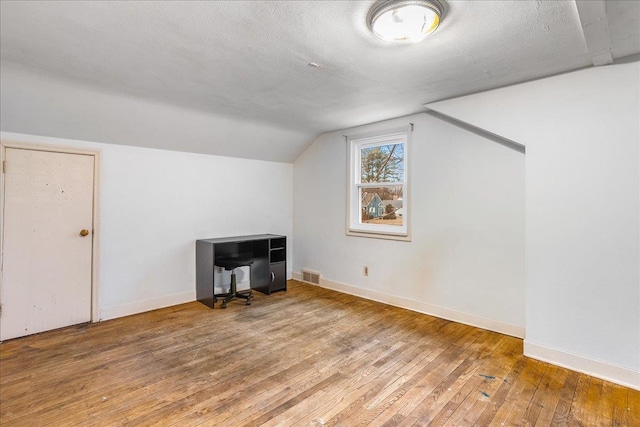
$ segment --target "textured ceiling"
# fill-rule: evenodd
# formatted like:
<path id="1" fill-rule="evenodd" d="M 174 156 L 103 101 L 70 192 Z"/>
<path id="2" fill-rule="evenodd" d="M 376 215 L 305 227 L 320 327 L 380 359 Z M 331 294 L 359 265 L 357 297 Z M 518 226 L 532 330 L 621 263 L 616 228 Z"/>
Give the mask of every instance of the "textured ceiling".
<path id="1" fill-rule="evenodd" d="M 439 29 L 424 42 L 413 45 L 393 46 L 378 40 L 368 32 L 364 18 L 373 1 L 277 1 L 157 2 L 1 2 L 0 60 L 29 67 L 45 74 L 81 82 L 106 90 L 211 113 L 256 121 L 308 136 L 307 145 L 317 134 L 422 111 L 426 103 L 512 84 L 592 65 L 577 7 L 573 1 L 448 1 L 446 17 Z M 611 50 L 614 58 L 640 53 L 640 1 L 606 1 Z M 320 67 L 308 66 L 312 61 Z"/>

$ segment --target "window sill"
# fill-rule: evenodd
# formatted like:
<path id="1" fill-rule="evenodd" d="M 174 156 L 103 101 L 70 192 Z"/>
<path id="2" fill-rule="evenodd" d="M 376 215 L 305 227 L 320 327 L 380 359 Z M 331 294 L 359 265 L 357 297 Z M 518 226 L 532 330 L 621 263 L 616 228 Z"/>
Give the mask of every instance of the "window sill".
<path id="1" fill-rule="evenodd" d="M 388 240 L 404 241 L 411 242 L 411 236 L 402 234 L 398 234 L 378 232 L 362 231 L 346 230 L 346 235 L 348 236 L 379 239 Z"/>

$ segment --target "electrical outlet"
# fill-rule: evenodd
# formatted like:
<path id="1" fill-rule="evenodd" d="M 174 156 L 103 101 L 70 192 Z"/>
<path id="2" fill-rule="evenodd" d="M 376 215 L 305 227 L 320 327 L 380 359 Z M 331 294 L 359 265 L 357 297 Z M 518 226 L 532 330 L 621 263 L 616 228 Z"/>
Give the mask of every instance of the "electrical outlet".
<path id="1" fill-rule="evenodd" d="M 364 266 L 364 276 L 368 276 L 369 274 L 369 270 L 368 266 Z"/>

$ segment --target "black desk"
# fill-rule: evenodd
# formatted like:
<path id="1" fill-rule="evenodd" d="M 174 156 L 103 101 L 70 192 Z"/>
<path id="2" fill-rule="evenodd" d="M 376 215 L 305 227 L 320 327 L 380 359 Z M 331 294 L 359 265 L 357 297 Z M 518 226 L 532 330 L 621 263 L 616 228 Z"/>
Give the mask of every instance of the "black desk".
<path id="1" fill-rule="evenodd" d="M 250 268 L 250 277 L 251 289 L 267 294 L 275 291 L 286 290 L 286 236 L 268 234 L 243 236 L 198 240 L 196 242 L 196 292 L 197 300 L 210 307 L 214 308 L 214 275 L 216 258 L 229 257 L 240 254 L 252 253 L 254 261 Z"/>

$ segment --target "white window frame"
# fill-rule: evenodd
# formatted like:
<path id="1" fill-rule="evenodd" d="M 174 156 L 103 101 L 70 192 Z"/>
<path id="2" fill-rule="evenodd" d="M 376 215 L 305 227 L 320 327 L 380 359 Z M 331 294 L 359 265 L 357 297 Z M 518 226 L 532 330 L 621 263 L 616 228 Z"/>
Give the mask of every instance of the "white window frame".
<path id="1" fill-rule="evenodd" d="M 410 189 L 410 170 L 411 134 L 409 126 L 368 134 L 347 136 L 348 163 L 347 168 L 348 173 L 347 212 L 346 234 L 352 236 L 410 241 L 411 196 Z M 403 186 L 403 226 L 361 223 L 361 205 L 360 188 L 375 188 L 385 186 L 399 186 Z M 399 182 L 373 183 L 361 183 L 361 150 L 365 148 L 385 145 L 400 144 L 404 144 L 404 168 L 403 181 Z"/>

